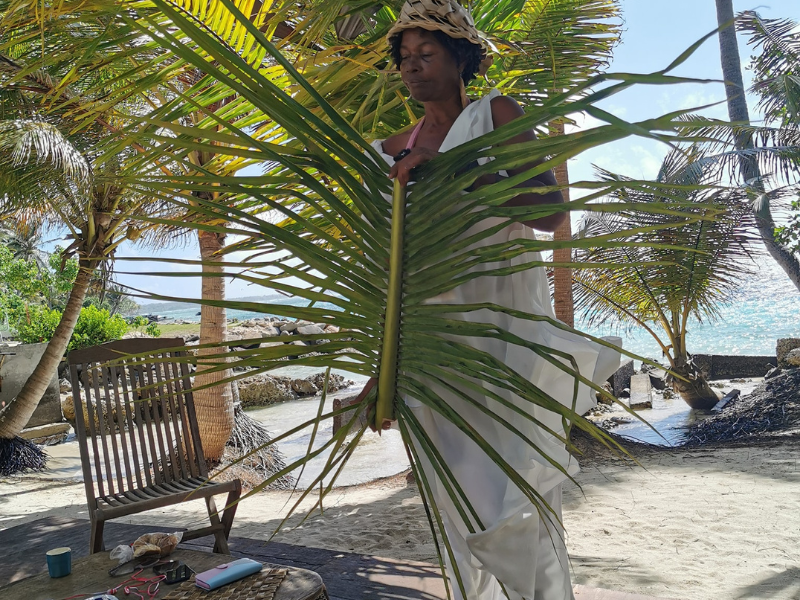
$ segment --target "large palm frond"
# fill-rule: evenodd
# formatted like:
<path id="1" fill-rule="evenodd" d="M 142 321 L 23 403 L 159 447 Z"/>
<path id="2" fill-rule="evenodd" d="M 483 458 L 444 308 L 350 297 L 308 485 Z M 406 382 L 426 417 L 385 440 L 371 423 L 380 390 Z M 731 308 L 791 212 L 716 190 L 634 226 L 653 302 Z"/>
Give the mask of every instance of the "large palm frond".
<path id="1" fill-rule="evenodd" d="M 750 44 L 759 52 L 754 57 L 752 62 L 755 78 L 753 89 L 760 97 L 759 106 L 768 120 L 786 124 L 793 123 L 796 127 L 800 119 L 800 33 L 797 22 L 787 19 L 764 19 L 757 12 L 747 11 L 737 17 L 737 29 L 750 35 Z"/>

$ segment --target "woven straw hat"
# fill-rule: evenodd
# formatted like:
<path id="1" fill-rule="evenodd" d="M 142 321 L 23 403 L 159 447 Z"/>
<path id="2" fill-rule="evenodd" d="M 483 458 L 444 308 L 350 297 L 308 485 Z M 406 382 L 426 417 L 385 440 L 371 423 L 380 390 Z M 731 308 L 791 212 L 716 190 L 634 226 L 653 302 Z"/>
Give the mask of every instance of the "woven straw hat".
<path id="1" fill-rule="evenodd" d="M 463 38 L 481 47 L 484 51 L 488 50 L 488 45 L 479 33 L 469 12 L 455 0 L 407 0 L 401 10 L 400 16 L 387 35 L 387 39 L 407 29 L 419 28 L 431 31 L 440 31 L 452 38 Z"/>

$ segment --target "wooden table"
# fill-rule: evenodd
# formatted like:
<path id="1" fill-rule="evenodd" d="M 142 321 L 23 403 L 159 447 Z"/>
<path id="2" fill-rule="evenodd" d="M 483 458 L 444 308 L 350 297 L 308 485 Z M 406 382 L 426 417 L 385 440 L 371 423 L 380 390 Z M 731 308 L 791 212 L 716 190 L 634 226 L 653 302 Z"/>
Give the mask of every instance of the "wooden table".
<path id="1" fill-rule="evenodd" d="M 107 571 L 116 564 L 109 559 L 109 552 L 102 552 L 73 561 L 71 574 L 63 578 L 53 579 L 46 572 L 0 587 L 0 599 L 5 600 L 60 600 L 76 594 L 86 594 L 106 591 L 127 579 L 130 575 L 109 576 Z M 326 598 L 325 588 L 320 576 L 309 570 L 289 567 L 289 572 L 275 595 L 274 600 L 321 600 Z M 183 561 L 197 573 L 237 559 L 231 556 L 177 548 L 168 558 Z M 181 584 L 167 585 L 162 582 L 157 598 L 163 598 L 168 592 Z M 153 576 L 152 568 L 144 571 L 143 575 Z M 121 589 L 117 596 L 122 600 L 126 598 Z M 44 560 L 44 556 L 32 558 Z"/>

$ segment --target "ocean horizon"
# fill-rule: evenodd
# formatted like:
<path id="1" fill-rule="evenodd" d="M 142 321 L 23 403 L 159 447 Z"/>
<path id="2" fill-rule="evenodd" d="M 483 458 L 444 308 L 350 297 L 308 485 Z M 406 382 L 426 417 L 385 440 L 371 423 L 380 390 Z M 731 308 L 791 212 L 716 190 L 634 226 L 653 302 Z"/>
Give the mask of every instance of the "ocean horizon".
<path id="1" fill-rule="evenodd" d="M 773 260 L 766 256 L 758 256 L 757 274 L 743 277 L 733 300 L 719 308 L 719 317 L 711 322 L 691 321 L 687 337 L 687 346 L 690 353 L 698 354 L 751 355 L 774 355 L 777 340 L 783 338 L 800 337 L 800 293 Z M 621 337 L 626 350 L 647 358 L 661 360 L 662 353 L 656 341 L 643 329 L 626 330 L 612 324 L 590 327 L 576 315 L 576 328 L 595 336 L 615 335 Z M 156 314 L 169 320 L 199 321 L 200 305 L 192 302 L 142 303 L 138 315 Z M 233 300 L 302 306 L 307 303 L 305 299 L 280 295 L 252 296 Z M 277 317 L 275 314 L 228 309 L 228 320 L 244 320 L 256 318 Z M 318 303 L 317 306 L 334 310 L 339 309 L 331 303 Z"/>

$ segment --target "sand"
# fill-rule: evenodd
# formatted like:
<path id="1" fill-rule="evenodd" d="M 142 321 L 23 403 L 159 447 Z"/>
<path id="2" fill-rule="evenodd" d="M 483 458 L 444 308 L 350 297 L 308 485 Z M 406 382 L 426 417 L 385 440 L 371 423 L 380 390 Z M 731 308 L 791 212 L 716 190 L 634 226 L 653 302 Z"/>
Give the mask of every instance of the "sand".
<path id="1" fill-rule="evenodd" d="M 565 490 L 565 515 L 574 582 L 597 587 L 686 600 L 751 599 L 800 599 L 800 497 L 798 493 L 800 440 L 788 437 L 750 446 L 640 452 L 641 467 L 632 467 L 619 460 L 597 455 L 586 461 L 577 479 L 581 488 L 569 483 Z M 298 517 L 290 520 L 291 529 L 278 534 L 277 540 L 289 543 L 403 559 L 435 561 L 435 552 L 416 487 L 406 485 L 403 475 L 368 484 L 338 489 L 329 497 L 324 515 L 316 514 L 300 526 Z M 87 518 L 82 484 L 26 477 L 0 480 L 0 530 L 50 515 Z M 233 535 L 265 539 L 278 522 L 288 498 L 288 492 L 264 492 L 245 501 L 238 511 Z M 134 517 L 129 522 L 195 524 L 203 506 L 197 503 Z"/>

